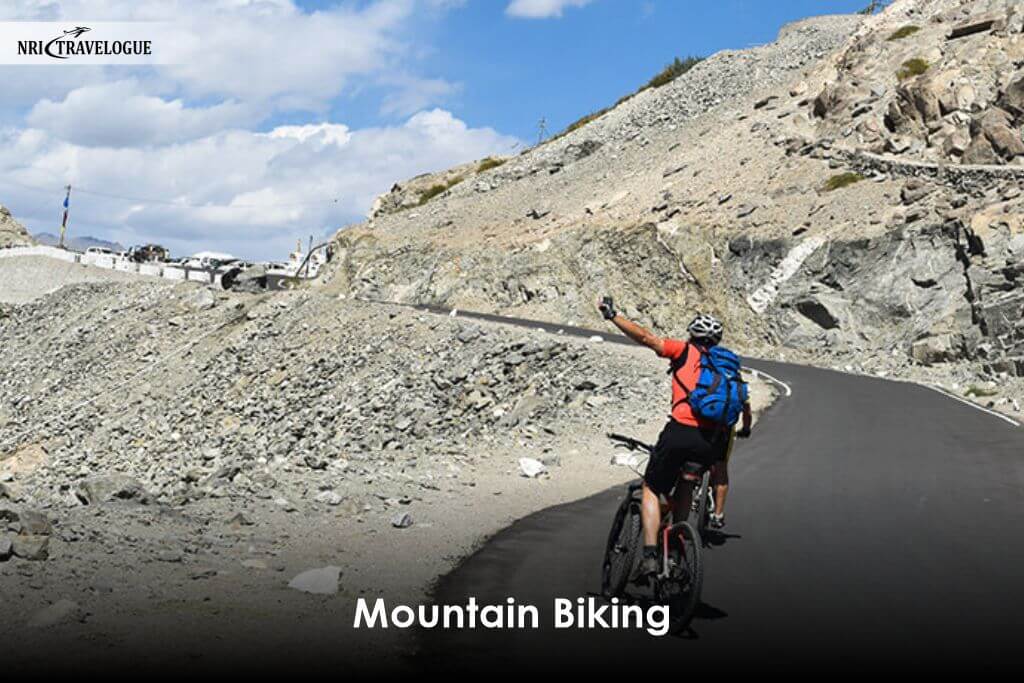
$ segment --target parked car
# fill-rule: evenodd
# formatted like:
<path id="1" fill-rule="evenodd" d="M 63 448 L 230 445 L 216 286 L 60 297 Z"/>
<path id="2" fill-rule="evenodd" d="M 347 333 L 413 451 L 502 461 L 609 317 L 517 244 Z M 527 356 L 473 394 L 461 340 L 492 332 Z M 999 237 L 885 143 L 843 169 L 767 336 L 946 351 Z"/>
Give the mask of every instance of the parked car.
<path id="1" fill-rule="evenodd" d="M 134 261 L 138 263 L 151 262 L 165 262 L 169 260 L 169 250 L 157 244 L 135 245 L 129 249 L 129 257 Z"/>

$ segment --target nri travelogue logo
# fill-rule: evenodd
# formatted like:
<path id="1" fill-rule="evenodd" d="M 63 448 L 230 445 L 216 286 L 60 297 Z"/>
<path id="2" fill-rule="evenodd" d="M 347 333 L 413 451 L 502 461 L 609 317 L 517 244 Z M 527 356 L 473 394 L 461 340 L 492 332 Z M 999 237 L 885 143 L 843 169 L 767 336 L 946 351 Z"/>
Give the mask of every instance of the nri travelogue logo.
<path id="1" fill-rule="evenodd" d="M 152 55 L 152 40 L 85 40 L 80 38 L 92 29 L 86 26 L 77 26 L 48 41 L 36 40 L 18 40 L 17 50 L 18 56 L 43 54 L 56 59 L 66 59 L 78 55 L 114 56 L 123 55 Z"/>
<path id="2" fill-rule="evenodd" d="M 77 63 L 86 64 L 154 64 L 167 63 L 168 53 L 161 55 L 156 43 L 167 35 L 167 24 L 144 22 L 70 22 L 64 24 L 49 22 L 0 22 L 0 64 L 15 64 Z"/>

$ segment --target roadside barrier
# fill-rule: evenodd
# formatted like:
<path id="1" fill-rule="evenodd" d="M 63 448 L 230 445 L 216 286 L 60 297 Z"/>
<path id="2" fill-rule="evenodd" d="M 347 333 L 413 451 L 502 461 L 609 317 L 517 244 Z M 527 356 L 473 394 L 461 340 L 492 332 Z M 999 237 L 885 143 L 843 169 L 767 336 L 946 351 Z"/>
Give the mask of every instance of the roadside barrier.
<path id="1" fill-rule="evenodd" d="M 196 268 L 157 262 L 148 262 L 138 263 L 130 259 L 111 254 L 91 253 L 82 253 L 50 246 L 38 245 L 34 246 L 12 247 L 0 249 L 0 259 L 22 257 L 40 256 L 82 265 L 149 277 L 155 277 L 178 282 L 189 281 L 212 285 L 223 286 L 223 272 L 211 269 Z M 268 278 L 273 277 L 275 283 L 295 277 L 287 273 L 270 271 Z"/>

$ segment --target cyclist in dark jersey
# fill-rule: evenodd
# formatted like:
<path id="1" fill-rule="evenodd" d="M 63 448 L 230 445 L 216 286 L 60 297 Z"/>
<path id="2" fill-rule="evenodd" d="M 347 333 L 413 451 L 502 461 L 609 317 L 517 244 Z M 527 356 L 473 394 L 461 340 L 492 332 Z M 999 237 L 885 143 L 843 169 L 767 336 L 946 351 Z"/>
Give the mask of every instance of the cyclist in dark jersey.
<path id="1" fill-rule="evenodd" d="M 721 342 L 723 330 L 722 324 L 710 315 L 699 315 L 688 325 L 689 341 L 662 338 L 617 313 L 610 297 L 606 297 L 597 305 L 603 317 L 612 322 L 630 339 L 653 350 L 657 355 L 676 364 L 676 380 L 672 381 L 672 410 L 669 421 L 663 429 L 645 471 L 641 512 L 644 536 L 644 551 L 640 575 L 656 574 L 660 567 L 657 555 L 657 535 L 661 520 L 669 505 L 678 510 L 689 510 L 693 487 L 676 485 L 685 462 L 693 462 L 713 467 L 716 509 L 711 524 L 720 528 L 724 523 L 723 511 L 728 482 L 726 465 L 733 437 L 731 429 L 725 430 L 720 425 L 703 420 L 696 416 L 687 400 L 683 386 L 695 387 L 700 370 L 700 353 L 694 346 L 709 347 Z M 749 404 L 744 404 L 742 428 L 736 436 L 749 437 L 752 417 Z M 674 501 L 668 501 L 675 488 Z"/>

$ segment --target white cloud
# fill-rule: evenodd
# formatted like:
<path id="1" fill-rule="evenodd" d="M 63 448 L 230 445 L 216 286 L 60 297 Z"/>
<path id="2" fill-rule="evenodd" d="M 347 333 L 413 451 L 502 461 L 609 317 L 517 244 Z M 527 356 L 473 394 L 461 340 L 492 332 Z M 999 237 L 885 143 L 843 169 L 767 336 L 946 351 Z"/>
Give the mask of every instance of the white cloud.
<path id="1" fill-rule="evenodd" d="M 324 144 L 344 145 L 352 138 L 348 127 L 342 124 L 321 123 L 315 124 L 279 126 L 272 130 L 268 135 L 275 138 L 291 138 L 304 142 L 308 140 L 316 140 Z"/>
<path id="2" fill-rule="evenodd" d="M 446 111 L 437 109 L 416 114 L 400 125 L 351 130 L 338 122 L 279 127 L 267 133 L 233 130 L 178 144 L 149 148 L 85 147 L 67 142 L 38 129 L 0 132 L 0 188 L 5 202 L 32 230 L 52 230 L 62 184 L 67 181 L 84 191 L 73 193 L 72 228 L 128 243 L 155 241 L 169 245 L 179 254 L 210 248 L 252 257 L 281 257 L 299 237 L 324 235 L 365 215 L 376 196 L 398 180 L 489 155 L 506 153 L 517 141 L 487 128 L 472 128 Z M 92 195 L 85 190 L 156 201 L 137 202 Z M 27 188 L 53 188 L 49 194 Z"/>
<path id="3" fill-rule="evenodd" d="M 43 100 L 35 104 L 26 118 L 29 125 L 46 131 L 61 139 L 81 146 L 143 146 L 173 143 L 204 137 L 226 128 L 255 123 L 257 119 L 246 106 L 235 102 L 226 102 L 204 108 L 189 108 L 180 100 L 169 101 L 141 93 L 137 81 L 118 81 L 88 86 L 73 90 L 60 102 Z"/>
<path id="4" fill-rule="evenodd" d="M 393 72 L 408 55 L 420 4 L 413 0 L 380 0 L 367 4 L 341 3 L 316 12 L 304 12 L 291 0 L 132 0 L 61 0 L 15 0 L 0 7 L 0 20 L 26 20 L 167 21 L 173 26 L 170 33 L 154 36 L 155 50 L 168 51 L 174 64 L 147 70 L 147 77 L 174 83 L 179 95 L 189 98 L 225 97 L 238 101 L 258 103 L 267 111 L 283 110 L 325 111 L 330 101 L 351 86 L 354 79 L 379 76 Z M 62 97 L 68 91 L 40 81 L 31 84 L 39 96 Z M 425 0 L 422 6 L 432 11 L 445 11 L 459 4 Z M 125 67 L 109 67 L 93 72 L 107 74 L 107 80 L 124 78 Z M 50 67 L 36 76 L 44 82 L 56 70 Z"/>
<path id="5" fill-rule="evenodd" d="M 59 218 L 63 184 L 73 183 L 71 231 L 128 243 L 164 243 L 180 254 L 210 249 L 261 258 L 280 257 L 292 248 L 295 237 L 327 234 L 364 216 L 376 196 L 397 181 L 485 156 L 507 153 L 518 141 L 486 127 L 472 127 L 437 105 L 459 92 L 459 86 L 440 77 L 415 72 L 432 46 L 422 44 L 425 21 L 462 5 L 464 0 L 381 0 L 341 1 L 317 12 L 305 12 L 291 0 L 7 0 L 0 7 L 0 20 L 171 20 L 178 33 L 166 37 L 178 52 L 178 65 L 159 67 L 11 67 L 0 70 L 5 100 L 0 105 L 0 197 L 31 230 L 53 232 Z M 379 95 L 376 109 L 394 124 L 351 126 L 339 115 L 353 93 Z"/>
<path id="6" fill-rule="evenodd" d="M 561 17 L 566 8 L 580 8 L 589 4 L 592 0 L 512 0 L 506 8 L 506 14 L 513 17 L 535 19 L 544 18 Z"/>

